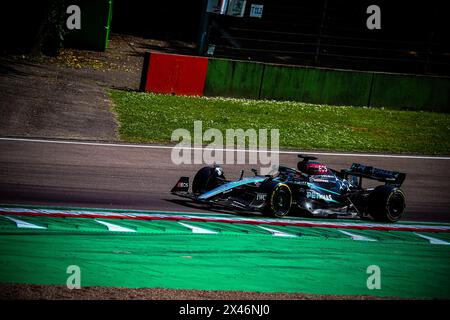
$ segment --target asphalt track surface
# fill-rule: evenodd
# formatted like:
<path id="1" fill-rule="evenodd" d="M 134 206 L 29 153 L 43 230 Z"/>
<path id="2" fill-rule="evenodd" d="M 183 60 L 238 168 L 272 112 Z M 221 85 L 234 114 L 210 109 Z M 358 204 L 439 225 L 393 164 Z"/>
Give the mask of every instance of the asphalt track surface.
<path id="1" fill-rule="evenodd" d="M 202 165 L 175 165 L 171 159 L 172 149 L 166 147 L 148 146 L 140 146 L 136 147 L 110 144 L 91 144 L 84 142 L 59 143 L 38 141 L 8 140 L 0 139 L 0 204 L 25 204 L 82 207 L 137 209 L 171 211 L 204 212 L 208 211 L 189 202 L 171 195 L 169 191 L 181 176 L 193 176 Z M 405 172 L 407 176 L 403 188 L 407 196 L 407 207 L 404 220 L 431 221 L 450 221 L 450 212 L 449 170 L 450 158 L 442 157 L 408 157 L 361 155 L 357 156 L 327 153 L 319 156 L 320 160 L 335 169 L 348 168 L 354 161 L 387 169 Z M 223 165 L 227 178 L 237 178 L 241 169 L 245 169 L 247 174 L 252 175 L 250 169 L 259 165 Z M 297 162 L 295 154 L 280 153 L 280 164 L 295 167 Z"/>

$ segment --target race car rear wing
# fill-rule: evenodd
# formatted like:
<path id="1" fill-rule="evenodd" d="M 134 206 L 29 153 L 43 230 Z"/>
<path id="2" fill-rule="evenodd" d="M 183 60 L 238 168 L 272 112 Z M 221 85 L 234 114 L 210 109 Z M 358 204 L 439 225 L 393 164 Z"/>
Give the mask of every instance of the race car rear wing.
<path id="1" fill-rule="evenodd" d="M 362 165 L 364 164 L 353 163 L 350 169 L 345 169 L 340 171 L 345 175 L 348 176 L 350 175 L 379 181 L 384 182 L 388 185 L 396 187 L 400 187 L 403 183 L 406 177 L 405 173 L 376 168 L 371 166 Z"/>

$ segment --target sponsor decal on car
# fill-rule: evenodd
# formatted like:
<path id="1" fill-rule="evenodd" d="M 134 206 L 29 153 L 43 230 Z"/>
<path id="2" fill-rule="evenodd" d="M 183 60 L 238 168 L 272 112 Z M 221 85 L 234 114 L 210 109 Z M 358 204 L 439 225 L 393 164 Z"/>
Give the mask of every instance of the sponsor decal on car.
<path id="1" fill-rule="evenodd" d="M 327 194 L 322 194 L 312 191 L 308 191 L 307 194 L 307 198 L 314 199 L 329 201 L 333 201 L 331 195 Z"/>
<path id="2" fill-rule="evenodd" d="M 311 178 L 311 182 L 327 183 L 331 182 L 330 181 L 325 179 L 315 178 Z"/>
<path id="3" fill-rule="evenodd" d="M 177 185 L 178 188 L 187 188 L 189 187 L 189 183 L 185 182 L 179 182 Z"/>
<path id="4" fill-rule="evenodd" d="M 306 181 L 295 181 L 295 180 L 291 182 L 294 184 L 307 186 L 308 184 L 308 182 Z"/>
<path id="5" fill-rule="evenodd" d="M 267 194 L 265 193 L 257 193 L 256 196 L 256 200 L 259 201 L 265 201 L 267 197 Z"/>

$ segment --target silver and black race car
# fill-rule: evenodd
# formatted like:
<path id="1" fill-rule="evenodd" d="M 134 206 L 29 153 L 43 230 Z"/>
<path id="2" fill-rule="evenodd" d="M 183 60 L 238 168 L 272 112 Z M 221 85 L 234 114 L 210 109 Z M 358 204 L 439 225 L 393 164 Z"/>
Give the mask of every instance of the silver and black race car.
<path id="1" fill-rule="evenodd" d="M 298 155 L 302 160 L 298 162 L 296 169 L 283 166 L 279 166 L 277 173 L 273 175 L 258 175 L 256 170 L 252 169 L 254 175 L 245 177 L 243 169 L 238 180 L 226 180 L 222 167 L 216 166 L 204 167 L 197 172 L 192 183 L 192 192 L 189 192 L 190 186 L 189 177 L 181 177 L 171 191 L 175 195 L 191 199 L 196 202 L 219 208 L 223 208 L 235 210 L 258 211 L 268 216 L 281 217 L 288 215 L 301 215 L 321 217 L 350 217 L 369 218 L 377 221 L 392 222 L 398 221 L 404 212 L 406 201 L 405 194 L 400 188 L 406 177 L 405 173 L 386 170 L 355 163 L 350 168 L 337 171 L 329 168 L 324 164 L 312 160 L 318 159 L 312 156 Z M 385 183 L 372 188 L 364 188 L 362 184 L 363 178 L 374 180 Z"/>

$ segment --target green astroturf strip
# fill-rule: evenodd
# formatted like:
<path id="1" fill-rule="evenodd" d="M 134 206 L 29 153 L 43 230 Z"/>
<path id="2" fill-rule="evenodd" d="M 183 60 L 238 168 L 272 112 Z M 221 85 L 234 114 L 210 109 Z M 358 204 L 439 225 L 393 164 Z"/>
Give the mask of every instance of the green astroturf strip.
<path id="1" fill-rule="evenodd" d="M 261 224 L 257 225 L 234 223 L 183 221 L 180 223 L 176 221 L 151 220 L 115 219 L 99 218 L 95 219 L 89 218 L 68 217 L 22 216 L 14 216 L 15 219 L 40 227 L 46 228 L 47 232 L 63 232 L 67 233 L 99 232 L 110 233 L 111 231 L 103 224 L 97 222 L 103 222 L 120 227 L 124 227 L 133 231 L 137 234 L 146 233 L 175 233 L 192 234 L 190 227 L 196 227 L 223 234 L 235 234 L 244 235 L 248 234 L 261 235 L 272 235 L 273 232 L 279 232 L 294 236 L 317 238 L 350 238 L 348 234 L 343 233 L 337 228 L 308 227 L 292 226 L 278 226 Z M 354 235 L 358 235 L 379 241 L 398 241 L 422 243 L 429 242 L 428 240 L 417 236 L 414 232 L 396 231 L 362 230 L 356 230 L 342 229 Z M 16 223 L 0 215 L 0 232 L 41 232 L 42 229 L 17 228 Z M 420 232 L 420 234 L 432 237 L 441 240 L 450 241 L 450 234 L 444 233 Z"/>
<path id="2" fill-rule="evenodd" d="M 144 287 L 159 287 L 176 289 L 235 290 L 273 292 L 299 292 L 323 294 L 366 294 L 384 296 L 450 298 L 450 283 L 448 275 L 450 258 L 448 246 L 424 244 L 368 242 L 339 239 L 286 238 L 260 235 L 249 235 L 245 236 L 227 235 L 162 234 L 134 236 L 113 234 L 88 235 L 51 235 L 39 232 L 32 236 L 21 234 L 0 234 L 0 282 L 51 284 L 65 284 L 67 279 L 66 268 L 70 265 L 78 265 L 81 269 L 81 283 L 85 286 L 114 286 L 135 288 Z M 381 269 L 381 290 L 369 290 L 366 286 L 366 268 L 370 265 L 378 265 Z"/>
<path id="3" fill-rule="evenodd" d="M 0 283 L 66 284 L 68 275 L 66 271 L 69 264 L 81 267 L 81 286 L 112 286 L 136 288 L 145 287 L 158 287 L 174 289 L 231 290 L 274 292 L 299 292 L 320 294 L 369 295 L 426 298 L 450 298 L 450 281 L 448 275 L 450 268 L 450 245 L 434 245 L 410 232 L 365 230 L 349 230 L 353 234 L 378 240 L 374 242 L 353 240 L 336 229 L 295 227 L 266 226 L 273 230 L 298 235 L 294 238 L 277 237 L 259 227 L 250 225 L 209 222 L 188 222 L 186 224 L 218 232 L 215 234 L 193 234 L 191 230 L 173 221 L 144 221 L 109 219 L 98 219 L 137 231 L 132 233 L 111 232 L 104 226 L 90 219 L 78 218 L 25 217 L 20 216 L 20 220 L 48 228 L 46 229 L 18 229 L 14 223 L 4 218 L 0 219 Z M 366 285 L 367 277 L 366 270 L 371 264 L 381 267 L 381 290 L 369 290 Z M 449 239 L 448 234 L 420 233 L 443 241 Z"/>

